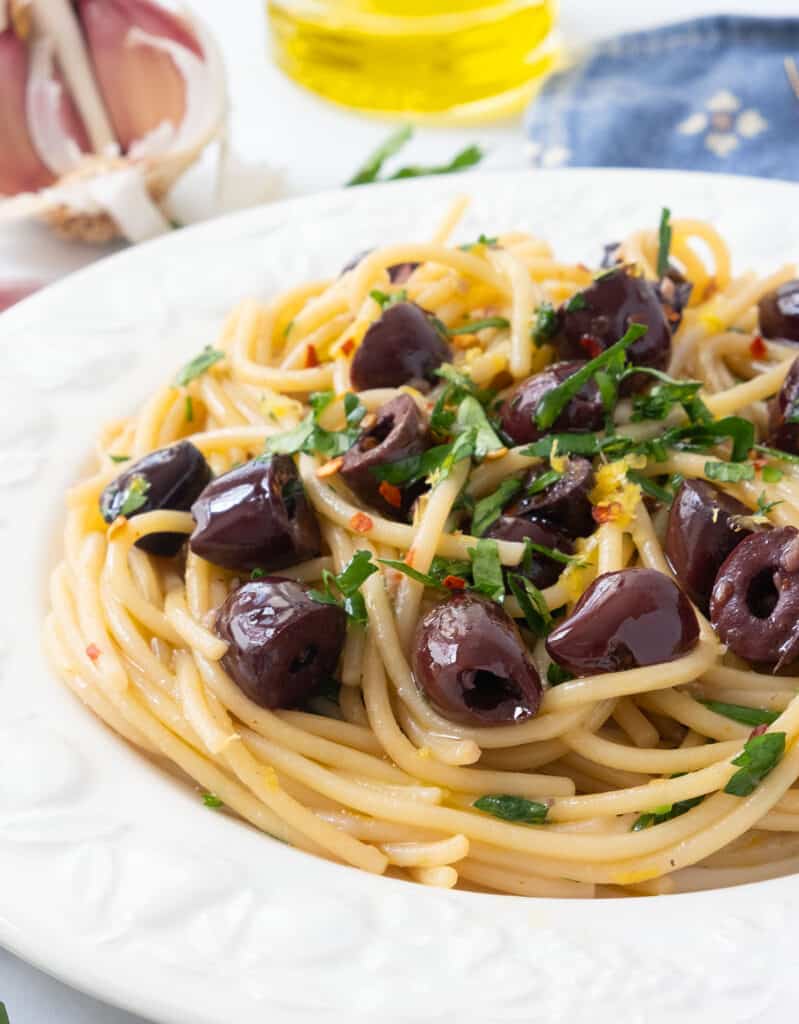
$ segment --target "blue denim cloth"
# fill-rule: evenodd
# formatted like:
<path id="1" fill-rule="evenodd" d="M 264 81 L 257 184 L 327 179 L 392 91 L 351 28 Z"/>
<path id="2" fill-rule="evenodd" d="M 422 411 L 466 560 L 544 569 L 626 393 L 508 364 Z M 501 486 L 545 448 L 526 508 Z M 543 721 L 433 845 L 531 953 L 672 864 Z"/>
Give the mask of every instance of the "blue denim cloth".
<path id="1" fill-rule="evenodd" d="M 799 102 L 786 73 L 784 60 L 792 56 L 799 67 L 799 18 L 765 18 L 724 16 L 695 19 L 654 30 L 624 35 L 598 44 L 576 65 L 551 77 L 532 104 L 526 117 L 533 161 L 538 166 L 614 166 L 671 168 L 734 173 L 799 180 Z"/>

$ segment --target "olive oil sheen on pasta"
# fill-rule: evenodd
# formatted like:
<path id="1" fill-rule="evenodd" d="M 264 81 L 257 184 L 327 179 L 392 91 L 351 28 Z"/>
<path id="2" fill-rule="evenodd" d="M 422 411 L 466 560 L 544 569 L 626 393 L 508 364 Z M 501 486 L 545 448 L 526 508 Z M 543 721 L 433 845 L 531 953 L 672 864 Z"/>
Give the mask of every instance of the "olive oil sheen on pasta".
<path id="1" fill-rule="evenodd" d="M 334 101 L 364 109 L 434 115 L 453 114 L 477 117 L 501 114 L 524 102 L 558 59 L 554 30 L 558 0 L 268 0 L 273 47 L 278 65 L 296 81 Z"/>

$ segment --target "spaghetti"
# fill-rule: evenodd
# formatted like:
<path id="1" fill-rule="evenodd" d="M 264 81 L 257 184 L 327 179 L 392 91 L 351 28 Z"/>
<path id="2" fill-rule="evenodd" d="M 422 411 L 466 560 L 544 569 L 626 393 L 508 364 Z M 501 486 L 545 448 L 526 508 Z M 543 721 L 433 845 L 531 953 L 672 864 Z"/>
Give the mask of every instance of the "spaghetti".
<path id="1" fill-rule="evenodd" d="M 736 437 L 711 426 L 727 418 L 751 422 L 765 436 L 768 400 L 780 390 L 795 356 L 792 344 L 758 335 L 757 302 L 796 275 L 789 265 L 765 278 L 733 275 L 724 239 L 706 222 L 674 220 L 667 252 L 673 280 L 694 286 L 670 345 L 669 374 L 632 397 L 621 382 L 628 363 L 603 368 L 603 425 L 579 436 L 618 442 L 593 448 L 592 524 L 556 562 L 555 578 L 539 588 L 519 584 L 530 545 L 464 531 L 502 486 L 517 499 L 528 471 L 563 478 L 571 455 L 551 442 L 552 428 L 535 445 L 504 443 L 488 387 L 506 399 L 514 385 L 544 371 L 558 352 L 551 319 L 597 280 L 587 267 L 559 262 L 547 243 L 518 232 L 457 247 L 446 244 L 463 203 L 431 242 L 375 249 L 334 280 L 301 285 L 263 306 L 247 300 L 231 313 L 219 340 L 149 399 L 138 414 L 109 423 L 98 440 L 96 470 L 68 494 L 63 560 L 52 574 L 46 645 L 60 676 L 92 711 L 132 744 L 166 758 L 195 782 L 209 803 L 302 850 L 346 864 L 428 885 L 551 897 L 646 895 L 702 889 L 767 878 L 799 869 L 799 678 L 753 666 L 726 648 L 701 609 L 694 609 L 699 637 L 668 661 L 571 677 L 549 657 L 546 633 L 574 616 L 578 601 L 599 577 L 636 568 L 673 576 L 663 541 L 676 479 L 706 480 L 746 506 L 757 530 L 799 526 L 799 461 L 777 451 L 730 453 Z M 323 540 L 321 549 L 273 573 L 351 611 L 333 686 L 282 709 L 256 703 L 222 665 L 230 644 L 218 627 L 220 609 L 250 576 L 200 556 L 182 541 L 196 529 L 195 515 L 178 507 L 146 508 L 146 494 L 127 491 L 108 525 L 99 505 L 116 479 L 147 456 L 189 438 L 218 482 L 269 451 L 292 455 Z M 480 589 L 476 551 L 481 542 L 495 583 L 490 598 L 500 614 L 517 621 L 540 688 L 537 708 L 517 721 L 456 720 L 428 696 L 413 670 L 419 624 L 460 590 Z M 452 431 L 437 464 L 416 480 L 413 506 L 395 515 L 405 486 L 385 477 L 373 501 L 364 501 L 340 474 L 347 449 L 389 402 L 407 396 L 425 419 L 445 413 Z M 403 302 L 429 312 L 451 351 L 454 373 L 420 382 L 353 390 L 355 359 L 372 324 Z M 635 232 L 617 248 L 610 272 L 663 283 L 663 226 Z M 781 745 L 749 787 L 730 782 L 763 754 L 760 734 Z M 342 573 L 356 561 L 370 570 L 347 592 Z M 174 556 L 146 545 L 165 536 L 176 538 Z M 651 416 L 642 415 L 641 394 L 648 395 Z M 693 398 L 705 412 L 692 421 Z"/>

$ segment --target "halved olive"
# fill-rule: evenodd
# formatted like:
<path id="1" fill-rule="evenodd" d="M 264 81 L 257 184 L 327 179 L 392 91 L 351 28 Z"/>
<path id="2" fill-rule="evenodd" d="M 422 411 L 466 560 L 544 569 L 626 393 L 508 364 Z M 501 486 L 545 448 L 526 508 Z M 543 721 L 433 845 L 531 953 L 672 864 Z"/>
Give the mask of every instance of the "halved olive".
<path id="1" fill-rule="evenodd" d="M 492 539 L 512 541 L 522 543 L 527 539 L 538 545 L 570 555 L 574 549 L 570 539 L 541 522 L 517 516 L 501 515 L 487 530 L 485 536 Z M 528 567 L 518 566 L 510 571 L 527 576 L 539 590 L 554 584 L 565 569 L 564 564 L 535 551 L 530 559 Z"/>
<path id="2" fill-rule="evenodd" d="M 520 495 L 506 511 L 508 515 L 535 519 L 571 537 L 589 536 L 596 528 L 588 495 L 594 485 L 594 475 L 590 461 L 580 457 L 570 457 L 565 471 L 552 483 L 539 490 L 536 482 L 549 471 L 547 467 L 537 467 L 525 477 Z"/>
<path id="3" fill-rule="evenodd" d="M 541 437 L 544 433 L 561 431 L 592 432 L 602 428 L 604 421 L 604 408 L 596 382 L 592 380 L 585 384 L 567 404 L 548 431 L 543 431 L 537 427 L 535 420 L 536 411 L 543 397 L 584 366 L 585 360 L 574 360 L 554 364 L 518 385 L 512 394 L 503 404 L 501 411 L 501 426 L 504 433 L 516 445 L 529 443 Z"/>
<path id="4" fill-rule="evenodd" d="M 760 329 L 763 336 L 770 339 L 778 339 L 799 342 L 799 278 L 785 283 L 762 297 L 758 304 Z"/>
<path id="5" fill-rule="evenodd" d="M 799 358 L 793 363 L 776 397 L 769 403 L 769 429 L 768 444 L 790 453 L 799 454 Z"/>
<path id="6" fill-rule="evenodd" d="M 351 367 L 351 379 L 354 388 L 359 391 L 384 387 L 396 387 L 416 381 L 434 381 L 434 371 L 443 363 L 451 360 L 451 349 L 428 313 L 412 302 L 399 302 L 386 309 L 378 320 L 371 324 L 354 356 Z"/>

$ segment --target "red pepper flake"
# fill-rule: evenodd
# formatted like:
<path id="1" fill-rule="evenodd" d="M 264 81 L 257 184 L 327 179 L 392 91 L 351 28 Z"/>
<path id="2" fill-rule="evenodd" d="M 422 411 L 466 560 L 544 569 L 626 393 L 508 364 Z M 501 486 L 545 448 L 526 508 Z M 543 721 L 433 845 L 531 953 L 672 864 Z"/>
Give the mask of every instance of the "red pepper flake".
<path id="1" fill-rule="evenodd" d="M 766 722 L 755 727 L 751 732 L 749 737 L 750 739 L 762 735 L 766 733 L 768 727 Z"/>
<path id="2" fill-rule="evenodd" d="M 314 368 L 320 365 L 320 361 L 315 346 L 312 344 L 307 344 L 306 351 L 305 368 Z"/>
<path id="3" fill-rule="evenodd" d="M 373 528 L 373 521 L 369 516 L 362 512 L 356 512 L 350 517 L 349 524 L 351 529 L 358 533 L 366 534 Z"/>
<path id="4" fill-rule="evenodd" d="M 756 335 L 752 340 L 749 347 L 752 358 L 757 359 L 762 359 L 766 357 L 769 352 L 761 335 Z"/>
<path id="5" fill-rule="evenodd" d="M 466 581 L 461 577 L 454 575 L 448 575 L 443 580 L 443 586 L 450 590 L 457 591 L 464 590 L 466 587 Z"/>
<path id="6" fill-rule="evenodd" d="M 601 524 L 615 521 L 620 515 L 622 511 L 622 505 L 618 502 L 609 502 L 611 503 L 593 506 L 592 511 L 592 517 L 596 522 Z"/>
<path id="7" fill-rule="evenodd" d="M 100 657 L 101 653 L 99 648 L 95 643 L 91 643 L 86 647 L 85 652 L 88 658 L 94 662 Z"/>
<path id="8" fill-rule="evenodd" d="M 394 508 L 401 508 L 402 496 L 400 489 L 387 481 L 382 481 L 379 487 L 379 493 L 387 503 Z"/>
<path id="9" fill-rule="evenodd" d="M 599 339 L 589 334 L 583 334 L 579 340 L 579 345 L 591 358 L 595 358 L 603 352 L 604 348 Z"/>
<path id="10" fill-rule="evenodd" d="M 341 347 L 341 351 L 344 355 L 349 356 L 353 351 L 355 347 L 354 339 L 350 338 L 343 343 Z"/>

